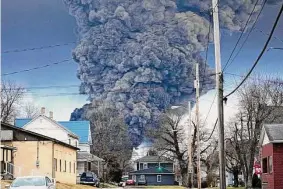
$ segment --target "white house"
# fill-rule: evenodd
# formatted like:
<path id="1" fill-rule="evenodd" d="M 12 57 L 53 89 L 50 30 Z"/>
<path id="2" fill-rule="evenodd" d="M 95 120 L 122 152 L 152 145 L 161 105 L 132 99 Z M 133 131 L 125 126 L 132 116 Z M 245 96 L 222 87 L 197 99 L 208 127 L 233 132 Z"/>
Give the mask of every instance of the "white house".
<path id="1" fill-rule="evenodd" d="M 45 108 L 41 108 L 41 114 L 33 119 L 28 118 L 20 119 L 15 119 L 15 125 L 23 128 L 27 130 L 31 131 L 53 138 L 69 144 L 79 148 L 77 156 L 77 176 L 80 176 L 83 172 L 88 171 L 94 171 L 97 175 L 101 176 L 103 164 L 104 160 L 92 154 L 91 155 L 92 137 L 91 139 L 90 122 L 88 121 L 57 121 L 53 120 L 53 113 L 51 112 L 49 113 L 49 117 L 45 116 Z"/>
<path id="2" fill-rule="evenodd" d="M 29 119 L 26 124 L 23 125 L 22 128 L 30 131 L 44 135 L 58 140 L 63 142 L 74 146 L 77 147 L 79 146 L 79 136 L 74 133 L 59 123 L 54 120 L 53 119 L 53 114 L 51 111 L 49 117 L 45 116 L 45 108 L 42 108 L 41 113 L 41 114 L 36 117 L 32 119 Z"/>

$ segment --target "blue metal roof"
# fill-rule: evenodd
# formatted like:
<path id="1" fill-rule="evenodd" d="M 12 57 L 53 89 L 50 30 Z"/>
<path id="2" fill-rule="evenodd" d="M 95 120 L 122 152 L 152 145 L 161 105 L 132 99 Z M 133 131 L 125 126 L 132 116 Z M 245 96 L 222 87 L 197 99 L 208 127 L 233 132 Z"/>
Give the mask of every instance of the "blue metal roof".
<path id="1" fill-rule="evenodd" d="M 57 123 L 61 124 L 63 126 L 67 129 L 74 133 L 75 134 L 79 137 L 79 142 L 82 143 L 88 143 L 88 136 L 90 135 L 89 131 L 89 127 L 90 123 L 89 121 L 58 121 Z M 25 119 L 15 119 L 15 125 L 18 127 L 22 127 L 32 120 L 27 118 Z"/>
<path id="2" fill-rule="evenodd" d="M 78 136 L 79 136 L 79 139 L 80 143 L 88 143 L 88 136 L 90 135 L 89 131 L 89 127 L 90 123 L 89 121 L 58 121 L 58 123 L 62 125 Z"/>
<path id="3" fill-rule="evenodd" d="M 21 119 L 15 119 L 15 126 L 19 127 L 23 128 L 22 127 L 32 120 L 33 119 L 27 118 L 23 118 Z"/>

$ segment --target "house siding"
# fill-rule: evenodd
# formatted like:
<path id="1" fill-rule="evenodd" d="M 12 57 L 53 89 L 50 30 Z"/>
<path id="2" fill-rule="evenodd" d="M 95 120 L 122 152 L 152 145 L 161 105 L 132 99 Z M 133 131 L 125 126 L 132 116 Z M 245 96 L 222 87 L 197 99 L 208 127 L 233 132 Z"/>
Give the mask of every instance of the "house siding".
<path id="1" fill-rule="evenodd" d="M 49 137 L 54 138 L 68 144 L 75 146 L 78 144 L 78 139 L 76 139 L 68 135 L 69 133 L 65 130 L 51 121 L 52 120 L 47 120 L 50 119 L 43 116 L 39 116 L 34 120 L 26 124 L 23 128 L 30 131 L 44 135 Z"/>
<path id="2" fill-rule="evenodd" d="M 283 151 L 283 144 L 273 144 L 273 161 L 274 179 L 274 189 L 277 189 L 282 188 L 283 184 Z"/>
<path id="3" fill-rule="evenodd" d="M 12 142 L 1 142 L 4 144 L 12 146 L 18 148 L 14 154 L 14 159 L 13 163 L 14 163 L 16 169 L 14 177 L 23 176 L 36 175 L 49 176 L 50 178 L 54 178 L 58 181 L 64 183 L 76 184 L 76 171 L 73 170 L 74 162 L 76 165 L 76 150 L 63 146 L 59 144 L 55 144 L 51 141 L 14 141 Z M 67 168 L 66 172 L 60 171 L 60 166 L 59 164 L 61 158 L 61 162 L 66 162 L 66 168 Z M 57 159 L 57 172 L 55 169 L 54 157 Z M 71 167 L 71 173 L 70 171 L 69 162 L 72 162 Z M 36 165 L 37 158 L 39 162 L 39 166 Z M 61 164 L 63 169 L 64 163 Z"/>
<path id="4" fill-rule="evenodd" d="M 274 186 L 274 181 L 273 177 L 274 171 L 271 173 L 262 173 L 262 184 L 264 189 L 275 189 Z M 273 144 L 270 143 L 265 145 L 262 148 L 261 153 L 261 157 L 262 159 L 267 157 L 269 156 L 273 156 Z"/>
<path id="5" fill-rule="evenodd" d="M 174 175 L 161 175 L 161 182 L 157 182 L 157 175 L 145 175 L 146 181 L 147 181 L 147 185 L 174 185 Z M 137 177 L 138 179 L 138 176 Z"/>

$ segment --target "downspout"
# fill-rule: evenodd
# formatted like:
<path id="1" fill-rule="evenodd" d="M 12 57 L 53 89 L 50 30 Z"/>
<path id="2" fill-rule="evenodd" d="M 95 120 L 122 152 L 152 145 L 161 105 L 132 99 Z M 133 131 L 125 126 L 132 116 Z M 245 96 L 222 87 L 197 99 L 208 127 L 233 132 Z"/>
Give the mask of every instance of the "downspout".
<path id="1" fill-rule="evenodd" d="M 52 142 L 52 178 L 55 178 L 55 168 L 57 165 L 55 167 L 54 162 L 55 162 L 54 159 L 54 142 Z"/>

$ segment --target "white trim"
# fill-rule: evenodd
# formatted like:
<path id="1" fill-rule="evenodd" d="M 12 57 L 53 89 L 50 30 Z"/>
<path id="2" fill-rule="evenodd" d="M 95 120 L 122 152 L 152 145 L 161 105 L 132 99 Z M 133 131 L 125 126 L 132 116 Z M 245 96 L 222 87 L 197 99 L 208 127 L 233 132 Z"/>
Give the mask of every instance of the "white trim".
<path id="1" fill-rule="evenodd" d="M 157 182 L 162 182 L 162 175 L 157 175 Z M 161 179 L 158 179 L 159 178 Z"/>

